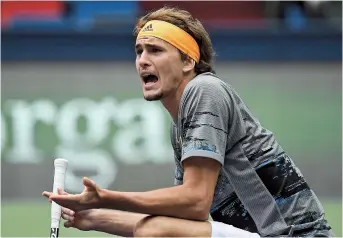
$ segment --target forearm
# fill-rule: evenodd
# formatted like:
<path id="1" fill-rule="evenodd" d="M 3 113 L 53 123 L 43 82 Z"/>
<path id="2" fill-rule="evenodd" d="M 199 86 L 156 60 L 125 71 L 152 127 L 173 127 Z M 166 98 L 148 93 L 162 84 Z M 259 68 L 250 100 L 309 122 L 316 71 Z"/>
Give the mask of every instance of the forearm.
<path id="1" fill-rule="evenodd" d="M 93 230 L 119 236 L 128 237 L 133 237 L 133 232 L 136 225 L 139 221 L 148 215 L 144 214 L 134 213 L 122 211 L 114 210 L 102 209 L 98 209 L 95 214 L 93 218 L 94 222 L 93 223 Z"/>
<path id="2" fill-rule="evenodd" d="M 177 217 L 179 218 L 195 220 L 206 220 L 208 217 L 208 212 L 209 208 L 203 206 L 202 201 L 205 199 L 199 199 L 195 191 L 181 185 L 173 187 L 156 190 L 145 192 L 121 192 L 106 190 L 102 190 L 101 200 L 103 201 L 102 207 L 112 209 L 128 211 L 146 214 Z"/>

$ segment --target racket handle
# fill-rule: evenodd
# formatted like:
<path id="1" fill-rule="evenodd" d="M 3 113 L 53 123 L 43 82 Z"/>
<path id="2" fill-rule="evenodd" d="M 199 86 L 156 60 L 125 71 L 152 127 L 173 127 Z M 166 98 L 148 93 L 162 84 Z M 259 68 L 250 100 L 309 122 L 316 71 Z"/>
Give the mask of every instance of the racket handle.
<path id="1" fill-rule="evenodd" d="M 68 160 L 59 158 L 54 160 L 54 174 L 53 189 L 53 193 L 57 193 L 57 189 L 60 188 L 64 190 L 65 178 L 65 176 L 68 164 Z M 53 202 L 51 204 L 51 228 L 50 237 L 54 237 L 54 238 L 58 237 L 60 218 L 61 220 L 61 208 L 57 203 Z"/>

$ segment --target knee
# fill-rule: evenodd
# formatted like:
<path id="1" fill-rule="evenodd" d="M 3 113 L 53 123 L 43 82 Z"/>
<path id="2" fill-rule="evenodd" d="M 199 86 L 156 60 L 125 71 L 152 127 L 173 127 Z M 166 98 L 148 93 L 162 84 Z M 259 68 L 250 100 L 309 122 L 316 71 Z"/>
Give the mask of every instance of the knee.
<path id="1" fill-rule="evenodd" d="M 166 231 L 163 231 L 162 227 L 160 223 L 161 223 L 160 218 L 162 217 L 154 216 L 148 216 L 139 221 L 136 225 L 133 233 L 134 237 L 163 237 Z"/>

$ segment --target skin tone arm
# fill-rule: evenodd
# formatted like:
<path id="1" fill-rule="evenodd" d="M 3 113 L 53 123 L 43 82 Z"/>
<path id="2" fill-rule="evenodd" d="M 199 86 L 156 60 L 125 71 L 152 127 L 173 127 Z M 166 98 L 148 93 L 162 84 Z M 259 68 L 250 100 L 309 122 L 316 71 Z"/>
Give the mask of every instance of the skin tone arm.
<path id="1" fill-rule="evenodd" d="M 66 208 L 62 208 L 62 218 L 67 220 L 64 224 L 67 228 L 71 227 L 86 231 L 92 230 L 125 237 L 203 237 L 211 237 L 211 226 L 209 222 L 203 222 L 187 220 L 176 218 L 161 216 L 149 216 L 142 214 L 133 213 L 114 210 L 100 209 L 92 209 L 80 211 L 76 213 Z"/>
<path id="2" fill-rule="evenodd" d="M 186 219 L 203 221 L 207 220 L 211 204 L 213 199 L 214 191 L 221 166 L 221 164 L 213 159 L 208 159 L 200 157 L 187 158 L 183 163 L 184 171 L 184 176 L 183 185 L 145 192 L 118 192 L 99 188 L 94 182 L 88 179 L 84 179 L 85 190 L 81 194 L 73 195 L 51 195 L 50 199 L 63 206 L 75 211 L 96 208 L 107 208 L 145 214 L 176 217 Z"/>
<path id="3" fill-rule="evenodd" d="M 184 181 L 183 185 L 167 188 L 141 193 L 137 193 L 128 192 L 128 193 L 105 190 L 101 193 L 100 192 L 105 207 L 116 209 L 124 209 L 141 213 L 148 213 L 152 215 L 162 215 L 194 220 L 207 220 L 210 208 L 213 198 L 214 191 L 220 167 L 219 163 L 211 159 L 197 158 L 190 158 L 184 161 L 184 167 L 185 171 L 184 176 Z"/>
<path id="4" fill-rule="evenodd" d="M 92 230 L 125 237 L 133 237 L 135 233 L 133 233 L 137 223 L 144 218 L 148 216 L 147 215 L 114 210 L 100 209 L 92 209 L 90 210 L 81 211 L 80 213 L 90 211 L 88 219 L 92 222 L 90 222 L 91 226 L 89 227 L 91 231 Z M 73 221 L 67 221 L 66 227 L 74 227 Z M 74 219 L 75 222 L 75 216 Z M 70 209 L 71 212 L 73 213 Z M 77 215 L 76 218 L 77 220 Z"/>
<path id="5" fill-rule="evenodd" d="M 92 230 L 102 232 L 119 236 L 130 237 L 134 237 L 134 230 L 138 222 L 142 220 L 149 215 L 115 210 L 101 209 L 91 209 L 75 212 L 69 209 L 62 207 L 62 218 L 66 220 L 64 226 L 68 228 L 72 227 L 84 231 L 88 231 Z M 69 194 L 59 189 L 57 194 L 63 195 L 67 195 Z M 53 193 L 47 192 L 42 195 L 48 197 Z"/>

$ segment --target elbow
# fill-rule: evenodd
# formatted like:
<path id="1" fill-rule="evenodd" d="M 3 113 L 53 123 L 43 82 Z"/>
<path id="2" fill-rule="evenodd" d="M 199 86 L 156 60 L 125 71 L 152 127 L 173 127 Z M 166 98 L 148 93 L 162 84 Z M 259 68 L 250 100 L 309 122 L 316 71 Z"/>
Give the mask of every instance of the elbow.
<path id="1" fill-rule="evenodd" d="M 207 199 L 207 196 L 195 196 L 197 197 L 193 197 L 193 201 L 189 207 L 190 209 L 188 215 L 189 216 L 188 219 L 199 221 L 207 221 L 209 217 L 210 207 L 211 207 L 212 199 Z"/>
<path id="2" fill-rule="evenodd" d="M 193 215 L 193 220 L 202 221 L 207 221 L 209 217 L 209 209 L 205 209 L 199 205 L 199 207 L 194 210 Z"/>

